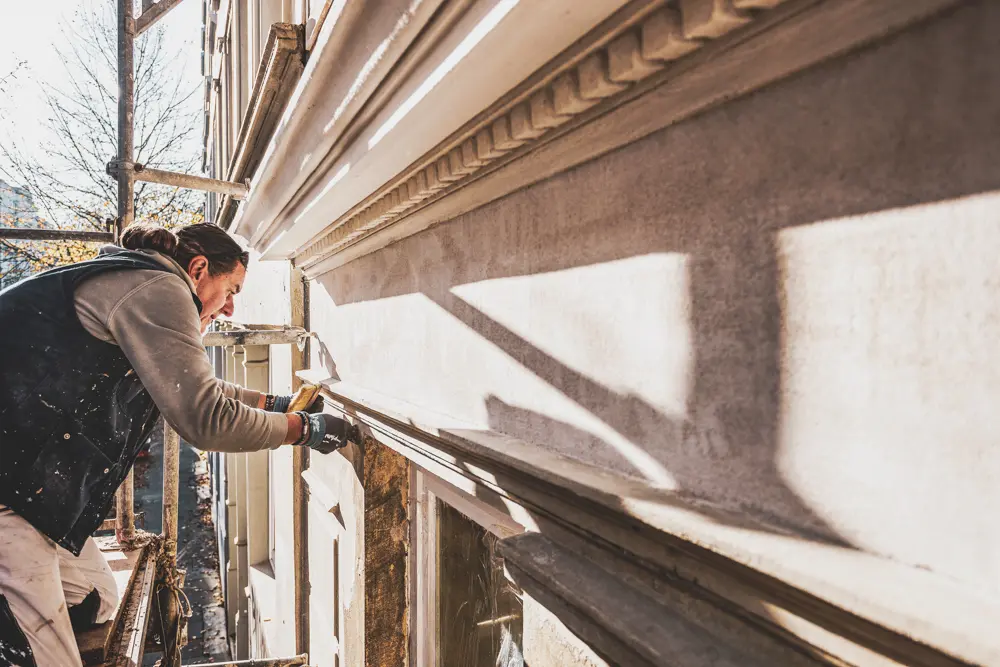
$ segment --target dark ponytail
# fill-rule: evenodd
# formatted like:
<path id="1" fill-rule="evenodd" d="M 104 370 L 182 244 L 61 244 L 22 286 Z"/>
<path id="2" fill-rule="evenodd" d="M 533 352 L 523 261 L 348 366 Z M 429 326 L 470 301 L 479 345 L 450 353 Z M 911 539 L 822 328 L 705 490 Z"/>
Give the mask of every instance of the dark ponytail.
<path id="1" fill-rule="evenodd" d="M 236 267 L 238 262 L 246 268 L 249 261 L 249 253 L 243 250 L 226 232 L 216 225 L 208 223 L 201 223 L 179 228 L 174 232 L 160 226 L 142 223 L 131 225 L 124 230 L 121 239 L 122 247 L 133 250 L 154 250 L 174 259 L 186 271 L 191 261 L 198 256 L 207 257 L 209 274 L 216 275 L 232 272 Z"/>

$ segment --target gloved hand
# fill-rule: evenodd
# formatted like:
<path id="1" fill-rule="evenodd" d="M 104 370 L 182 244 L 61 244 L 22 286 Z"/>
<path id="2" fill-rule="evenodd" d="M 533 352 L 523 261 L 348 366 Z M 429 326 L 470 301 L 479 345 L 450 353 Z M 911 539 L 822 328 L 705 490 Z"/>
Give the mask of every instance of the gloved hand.
<path id="1" fill-rule="evenodd" d="M 294 445 L 307 446 L 323 454 L 329 454 L 345 446 L 349 440 L 360 443 L 361 439 L 360 429 L 344 420 L 324 413 L 310 414 L 303 412 L 296 412 L 303 420 L 303 435 Z"/>
<path id="2" fill-rule="evenodd" d="M 290 395 L 274 395 L 266 394 L 263 410 L 282 413 L 286 413 L 293 397 Z M 308 413 L 313 414 L 322 412 L 325 404 L 322 394 L 317 394 L 315 399 L 304 411 Z"/>

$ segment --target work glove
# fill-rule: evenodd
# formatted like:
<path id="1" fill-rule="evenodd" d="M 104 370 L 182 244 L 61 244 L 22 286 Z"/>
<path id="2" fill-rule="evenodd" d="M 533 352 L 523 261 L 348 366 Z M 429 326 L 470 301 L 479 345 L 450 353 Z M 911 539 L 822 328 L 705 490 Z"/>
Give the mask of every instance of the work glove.
<path id="1" fill-rule="evenodd" d="M 345 446 L 348 441 L 361 443 L 361 435 L 359 427 L 349 423 L 345 420 L 323 413 L 310 414 L 303 411 L 295 413 L 303 419 L 303 432 L 300 438 L 294 444 L 298 446 L 307 446 L 314 450 L 324 454 L 329 454 Z"/>
<path id="2" fill-rule="evenodd" d="M 286 413 L 293 397 L 290 395 L 275 395 L 265 394 L 264 410 L 271 412 L 275 412 Z M 322 412 L 325 404 L 322 394 L 317 394 L 315 399 L 304 411 L 308 413 L 313 414 Z"/>

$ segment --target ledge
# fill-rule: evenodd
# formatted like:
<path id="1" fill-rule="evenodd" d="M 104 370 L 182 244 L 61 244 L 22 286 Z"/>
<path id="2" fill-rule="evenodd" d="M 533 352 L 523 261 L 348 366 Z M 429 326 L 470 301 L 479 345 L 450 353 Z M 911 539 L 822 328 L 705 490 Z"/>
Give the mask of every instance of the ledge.
<path id="1" fill-rule="evenodd" d="M 241 207 L 233 230 L 262 252 L 264 259 L 287 259 L 296 253 L 338 218 L 460 127 L 623 6 L 662 4 L 662 0 L 551 0 L 541 3 L 490 0 L 473 3 L 424 2 L 396 15 L 386 4 L 367 3 L 327 21 L 269 153 L 252 184 L 253 195 Z"/>
<path id="2" fill-rule="evenodd" d="M 390 69 L 363 79 L 364 86 L 373 89 L 370 100 L 345 99 L 336 111 L 320 109 L 339 100 L 315 101 L 320 73 L 335 76 L 320 50 L 309 64 L 250 196 L 237 215 L 236 230 L 269 259 L 292 259 L 311 278 L 397 240 L 620 147 L 734 97 L 745 94 L 868 43 L 957 4 L 960 0 L 846 0 L 832 4 L 813 0 L 642 0 L 588 3 L 585 17 L 578 2 L 563 12 L 576 21 L 572 30 L 560 24 L 557 38 L 544 40 L 547 48 L 525 47 L 526 28 L 550 30 L 564 0 L 552 1 L 542 17 L 525 14 L 526 8 L 514 7 L 421 97 L 415 87 L 430 80 L 454 52 L 455 36 L 477 28 L 490 16 L 466 15 L 429 18 L 425 35 L 415 36 L 394 77 Z M 353 103 L 359 107 L 348 128 L 344 117 Z M 406 59 L 415 51 L 426 63 Z M 482 62 L 484 49 L 489 51 L 491 63 Z"/>
<path id="3" fill-rule="evenodd" d="M 276 23 L 271 26 L 262 58 L 255 77 L 249 104 L 240 126 L 240 132 L 226 180 L 241 183 L 253 176 L 264 155 L 278 122 L 303 71 L 305 59 L 304 34 L 302 26 L 283 23 Z M 215 223 L 225 229 L 229 227 L 239 203 L 227 194 L 221 200 Z"/>
<path id="4" fill-rule="evenodd" d="M 618 476 L 578 461 L 547 452 L 544 448 L 436 414 L 341 381 L 320 381 L 336 409 L 363 423 L 375 438 L 441 479 L 473 495 L 485 488 L 523 507 L 545 534 L 583 535 L 581 545 L 615 545 L 604 556 L 612 561 L 611 572 L 657 572 L 647 586 L 687 587 L 705 598 L 789 642 L 855 664 L 888 659 L 909 665 L 944 666 L 1000 663 L 1000 640 L 994 630 L 1000 626 L 1000 603 L 933 572 L 907 566 L 864 552 L 807 539 L 651 486 L 641 480 Z M 308 381 L 320 380 L 316 373 L 299 373 Z"/>

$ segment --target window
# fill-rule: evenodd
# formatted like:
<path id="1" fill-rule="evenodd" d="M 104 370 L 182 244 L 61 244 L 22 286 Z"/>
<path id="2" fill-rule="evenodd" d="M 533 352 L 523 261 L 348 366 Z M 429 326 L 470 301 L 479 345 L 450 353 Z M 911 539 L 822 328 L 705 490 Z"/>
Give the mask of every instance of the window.
<path id="1" fill-rule="evenodd" d="M 415 547 L 411 552 L 413 576 L 411 627 L 412 649 L 416 658 L 416 667 L 522 667 L 523 609 L 521 589 L 510 579 L 499 554 L 498 543 L 504 537 L 523 532 L 523 528 L 501 510 L 426 473 L 415 471 L 411 483 L 411 501 L 414 505 Z"/>
<path id="2" fill-rule="evenodd" d="M 465 665 L 469 667 L 522 667 L 523 661 L 521 648 L 523 631 L 521 591 L 505 574 L 505 569 L 497 549 L 498 538 L 449 505 L 439 500 L 437 528 L 438 638 L 438 666 Z"/>

